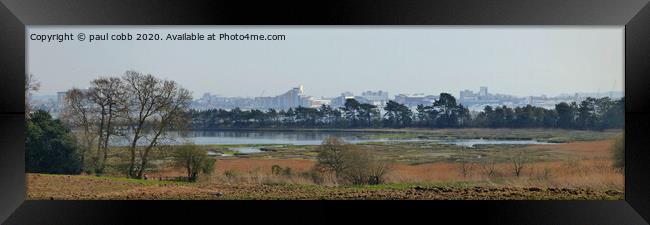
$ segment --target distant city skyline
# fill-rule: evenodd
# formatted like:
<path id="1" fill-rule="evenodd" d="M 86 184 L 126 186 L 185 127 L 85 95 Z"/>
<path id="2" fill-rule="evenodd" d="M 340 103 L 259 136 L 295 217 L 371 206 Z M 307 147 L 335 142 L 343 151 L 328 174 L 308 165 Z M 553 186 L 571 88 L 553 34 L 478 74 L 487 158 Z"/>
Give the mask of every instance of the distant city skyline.
<path id="1" fill-rule="evenodd" d="M 441 93 L 447 93 L 451 94 L 455 97 L 460 97 L 460 92 L 468 90 L 473 91 L 478 93 L 480 91 L 479 87 L 474 88 L 470 87 L 456 91 L 448 92 L 428 92 L 416 93 L 400 92 L 392 93 L 382 90 L 369 88 L 358 92 L 347 91 L 319 96 L 311 95 L 308 90 L 305 91 L 305 95 L 318 98 L 324 97 L 327 98 L 338 97 L 345 93 L 360 96 L 365 92 L 376 92 L 378 91 L 387 93 L 390 98 L 403 94 L 408 95 L 438 95 Z M 604 91 L 582 92 L 570 92 L 555 94 L 544 94 L 544 93 L 536 95 L 518 95 L 507 93 L 491 93 L 496 94 L 508 95 L 516 97 L 529 97 L 531 96 L 538 97 L 542 96 L 551 97 L 572 96 L 578 94 L 606 94 L 611 92 L 614 93 L 619 93 L 623 94 L 623 90 L 618 90 L 614 91 Z M 225 95 L 211 92 L 193 93 L 195 100 L 206 94 L 212 95 L 220 97 L 239 98 L 270 97 L 280 95 L 286 92 L 286 90 L 284 92 L 274 93 L 269 93 L 262 96 L 247 95 L 245 96 L 237 96 Z M 56 97 L 58 92 L 52 93 L 43 93 L 39 91 L 34 94 L 33 97 L 38 98 Z M 83 87 L 75 86 L 74 88 L 86 89 L 88 87 Z M 290 89 L 294 87 L 287 86 L 286 89 Z M 64 92 L 74 87 L 64 90 L 59 91 Z"/>
<path id="2" fill-rule="evenodd" d="M 423 92 L 419 93 L 399 92 L 392 93 L 387 91 L 383 90 L 368 88 L 358 92 L 346 91 L 338 93 L 334 93 L 320 96 L 312 95 L 309 92 L 309 87 L 304 87 L 305 89 L 305 95 L 318 98 L 323 97 L 328 98 L 341 96 L 343 94 L 352 94 L 357 96 L 361 96 L 365 92 L 383 92 L 387 93 L 389 97 L 393 98 L 397 95 L 403 94 L 408 95 L 438 95 L 441 93 L 447 93 L 451 94 L 456 97 L 460 97 L 460 93 L 467 90 L 476 92 L 476 93 L 480 92 L 480 88 L 486 86 L 476 87 L 470 87 L 463 89 L 455 91 L 447 92 Z M 572 96 L 578 94 L 605 94 L 610 92 L 619 93 L 623 93 L 623 90 L 617 90 L 613 91 L 605 91 L 579 92 L 570 92 L 555 94 L 544 94 L 544 93 L 536 95 L 518 95 L 507 93 L 503 93 L 499 92 L 497 93 L 491 92 L 491 94 L 497 94 L 508 95 L 516 97 L 528 97 L 533 96 L 538 97 L 542 96 L 553 97 L 566 96 L 564 95 Z M 262 96 L 255 96 L 251 95 L 245 96 L 232 96 L 209 92 L 199 93 L 194 93 L 197 99 L 206 94 L 214 95 L 219 97 L 242 98 L 269 97 L 280 95 L 286 92 L 286 89 L 284 92 L 274 93 L 269 93 Z M 287 90 L 295 87 L 287 86 Z"/>
<path id="3" fill-rule="evenodd" d="M 278 110 L 286 110 L 297 107 L 318 108 L 325 104 L 335 108 L 343 107 L 348 99 L 353 99 L 362 104 L 370 104 L 382 108 L 391 100 L 413 109 L 421 105 L 431 105 L 439 98 L 439 94 L 424 93 L 415 95 L 399 94 L 392 96 L 383 91 L 368 91 L 358 94 L 347 92 L 336 95 L 317 97 L 308 95 L 304 86 L 299 86 L 290 89 L 280 95 L 265 97 L 239 97 L 219 96 L 207 93 L 192 102 L 191 108 L 200 110 L 213 109 L 231 109 L 238 108 L 244 110 L 254 109 L 263 110 L 273 109 Z M 624 96 L 622 92 L 580 93 L 567 94 L 560 96 L 515 96 L 505 93 L 491 93 L 488 87 L 482 86 L 477 91 L 467 90 L 461 91 L 457 94 L 451 93 L 455 97 L 457 102 L 467 107 L 472 111 L 482 111 L 486 105 L 496 106 L 519 107 L 529 105 L 551 109 L 561 102 L 579 102 L 584 100 L 588 97 L 600 98 L 607 97 L 617 100 Z"/>
<path id="4" fill-rule="evenodd" d="M 336 95 L 319 97 L 311 96 L 305 93 L 304 86 L 294 87 L 279 95 L 263 97 L 239 97 L 219 96 L 207 93 L 191 101 L 190 108 L 198 110 L 217 109 L 224 109 L 228 110 L 238 108 L 242 110 L 250 110 L 255 109 L 265 111 L 270 109 L 283 110 L 300 107 L 319 108 L 325 105 L 335 108 L 343 107 L 348 99 L 353 99 L 362 104 L 370 104 L 383 109 L 390 100 L 406 106 L 414 110 L 421 105 L 432 105 L 441 95 L 432 93 L 411 95 L 399 94 L 391 96 L 386 91 L 364 91 L 360 95 L 347 92 Z M 553 110 L 559 102 L 580 102 L 589 97 L 599 98 L 606 97 L 617 100 L 624 96 L 623 92 L 616 91 L 592 93 L 577 93 L 554 96 L 543 95 L 539 96 L 515 96 L 505 93 L 489 93 L 489 87 L 479 87 L 479 91 L 465 90 L 461 91 L 457 94 L 451 93 L 456 98 L 456 102 L 466 107 L 472 112 L 482 111 L 487 106 L 504 106 L 512 108 L 530 105 Z M 47 111 L 57 117 L 63 108 L 65 92 L 60 92 L 55 95 L 35 95 L 29 100 L 33 108 Z"/>
<path id="5" fill-rule="evenodd" d="M 214 26 L 186 27 L 137 27 L 29 26 L 28 33 L 53 34 L 63 32 L 196 32 L 286 34 L 287 41 L 110 41 L 92 43 L 81 42 L 45 43 L 28 40 L 28 71 L 41 82 L 41 91 L 36 95 L 52 95 L 73 87 L 86 88 L 91 79 L 101 76 L 120 76 L 127 70 L 134 70 L 173 80 L 192 91 L 195 98 L 200 98 L 205 92 L 228 97 L 255 97 L 280 95 L 289 88 L 304 85 L 306 95 L 317 97 L 334 97 L 347 90 L 359 96 L 363 91 L 387 91 L 390 95 L 422 93 L 427 94 L 451 93 L 456 96 L 464 89 L 476 91 L 482 86 L 490 87 L 490 92 L 524 96 L 556 96 L 563 93 L 623 91 L 623 27 L 462 27 L 419 26 L 415 27 L 285 27 L 281 26 L 263 27 L 255 26 L 233 27 Z"/>

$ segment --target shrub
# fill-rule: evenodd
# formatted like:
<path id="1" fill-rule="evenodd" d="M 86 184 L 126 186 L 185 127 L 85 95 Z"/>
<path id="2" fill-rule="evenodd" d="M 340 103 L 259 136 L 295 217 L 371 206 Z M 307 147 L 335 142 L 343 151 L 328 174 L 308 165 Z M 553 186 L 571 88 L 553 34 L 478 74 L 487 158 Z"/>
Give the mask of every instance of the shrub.
<path id="1" fill-rule="evenodd" d="M 278 165 L 274 165 L 271 167 L 272 173 L 272 174 L 276 175 L 280 175 L 282 172 L 282 167 Z"/>
<path id="2" fill-rule="evenodd" d="M 292 168 L 290 167 L 286 167 L 284 168 L 278 165 L 274 165 L 271 167 L 272 173 L 273 175 L 280 176 L 290 177 L 293 175 Z"/>
<path id="3" fill-rule="evenodd" d="M 325 181 L 325 179 L 322 172 L 317 170 L 318 169 L 314 168 L 310 170 L 302 173 L 301 175 L 308 178 L 313 182 L 320 185 L 324 183 Z"/>
<path id="4" fill-rule="evenodd" d="M 375 159 L 374 155 L 369 152 L 370 151 L 353 148 L 346 151 L 344 155 L 344 162 L 345 166 L 340 177 L 346 182 L 357 185 L 364 184 L 380 184 L 384 182 L 383 178 L 389 169 L 386 164 Z"/>
<path id="5" fill-rule="evenodd" d="M 26 148 L 26 171 L 36 173 L 71 174 L 79 174 L 82 169 L 82 164 L 74 138 L 69 129 L 59 119 L 53 119 L 49 113 L 41 110 L 31 114 L 27 121 L 26 140 L 25 146 Z"/>
<path id="6" fill-rule="evenodd" d="M 327 137 L 323 142 L 318 149 L 319 152 L 317 156 L 317 166 L 323 168 L 333 171 L 338 177 L 342 173 L 345 168 L 344 157 L 346 151 L 353 147 L 339 138 L 333 137 Z"/>
<path id="7" fill-rule="evenodd" d="M 614 163 L 613 166 L 616 168 L 620 169 L 624 169 L 625 165 L 625 140 L 624 135 L 622 135 L 617 138 L 612 146 L 613 159 Z"/>
<path id="8" fill-rule="evenodd" d="M 316 167 L 328 170 L 333 171 L 338 179 L 344 182 L 357 185 L 364 184 L 380 184 L 384 182 L 384 177 L 388 170 L 387 164 L 377 159 L 374 154 L 366 150 L 359 149 L 355 146 L 347 143 L 336 137 L 328 137 L 319 148 L 319 153 L 317 157 L 318 162 Z"/>
<path id="9" fill-rule="evenodd" d="M 213 171 L 214 167 L 215 160 L 210 158 L 207 154 L 207 151 L 202 150 L 197 146 L 190 143 L 186 143 L 176 148 L 174 154 L 174 159 L 177 165 L 185 168 L 187 173 L 187 177 L 189 181 L 196 181 L 200 173 L 209 174 Z"/>
<path id="10" fill-rule="evenodd" d="M 522 174 L 523 170 L 528 162 L 528 157 L 527 159 L 523 151 L 520 151 L 512 156 L 511 159 L 512 165 L 511 163 L 511 168 L 513 172 L 513 173 L 516 177 L 520 177 Z"/>

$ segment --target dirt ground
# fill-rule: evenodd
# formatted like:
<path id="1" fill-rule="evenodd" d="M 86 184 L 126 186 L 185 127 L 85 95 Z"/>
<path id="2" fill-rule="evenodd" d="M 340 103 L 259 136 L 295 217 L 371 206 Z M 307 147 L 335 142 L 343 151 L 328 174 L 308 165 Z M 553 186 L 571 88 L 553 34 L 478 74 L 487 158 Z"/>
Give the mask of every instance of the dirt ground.
<path id="1" fill-rule="evenodd" d="M 578 199 L 618 200 L 623 199 L 623 192 L 614 190 L 599 190 L 580 188 L 549 188 L 525 187 L 473 186 L 475 187 L 422 185 L 384 185 L 368 187 L 329 187 L 310 185 L 249 185 L 187 184 L 171 182 L 145 181 L 136 181 L 125 179 L 113 179 L 102 177 L 55 175 L 28 174 L 28 200 L 79 200 L 102 199 L 122 200 L 153 199 L 203 199 L 207 200 L 248 199 L 375 199 L 453 200 L 512 200 L 551 199 L 555 200 Z"/>

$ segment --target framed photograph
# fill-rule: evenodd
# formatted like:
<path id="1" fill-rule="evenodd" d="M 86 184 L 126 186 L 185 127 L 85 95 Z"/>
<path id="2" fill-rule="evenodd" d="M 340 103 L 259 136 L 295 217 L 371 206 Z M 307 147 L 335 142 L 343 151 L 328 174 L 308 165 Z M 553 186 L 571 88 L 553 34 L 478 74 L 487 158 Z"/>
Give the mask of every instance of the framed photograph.
<path id="1" fill-rule="evenodd" d="M 0 103 L 0 220 L 5 224 L 55 224 L 196 223 L 207 221 L 263 219 L 267 223 L 326 221 L 330 222 L 433 221 L 443 219 L 457 223 L 504 224 L 647 224 L 650 219 L 649 169 L 650 96 L 650 9 L 647 1 L 472 1 L 368 1 L 252 4 L 227 2 L 0 0 L 0 65 L 2 69 Z"/>

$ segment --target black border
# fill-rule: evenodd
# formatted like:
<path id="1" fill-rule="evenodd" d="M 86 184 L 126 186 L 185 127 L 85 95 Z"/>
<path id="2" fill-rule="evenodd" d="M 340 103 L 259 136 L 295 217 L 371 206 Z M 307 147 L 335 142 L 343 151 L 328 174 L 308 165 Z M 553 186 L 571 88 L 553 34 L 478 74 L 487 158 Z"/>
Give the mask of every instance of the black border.
<path id="1" fill-rule="evenodd" d="M 0 95 L 0 159 L 0 220 L 7 224 L 112 224 L 154 222 L 175 223 L 190 223 L 204 219 L 214 224 L 228 218 L 245 222 L 255 219 L 262 219 L 272 223 L 319 222 L 380 221 L 387 222 L 390 218 L 402 223 L 420 220 L 433 222 L 445 219 L 454 223 L 465 222 L 507 224 L 647 224 L 650 219 L 650 165 L 650 154 L 647 150 L 650 145 L 650 79 L 646 78 L 650 73 L 650 7 L 647 0 L 550 0 L 546 1 L 518 0 L 484 1 L 479 0 L 411 1 L 304 1 L 300 3 L 278 2 L 268 3 L 232 2 L 116 0 L 110 1 L 88 0 L 61 1 L 45 0 L 0 0 Z M 259 201 L 38 201 L 25 201 L 24 152 L 24 113 L 25 25 L 620 25 L 625 27 L 626 156 L 625 201 L 390 201 L 283 201 L 279 202 Z M 247 216 L 231 216 L 238 212 L 245 212 Z M 344 220 L 340 216 L 352 216 Z"/>

